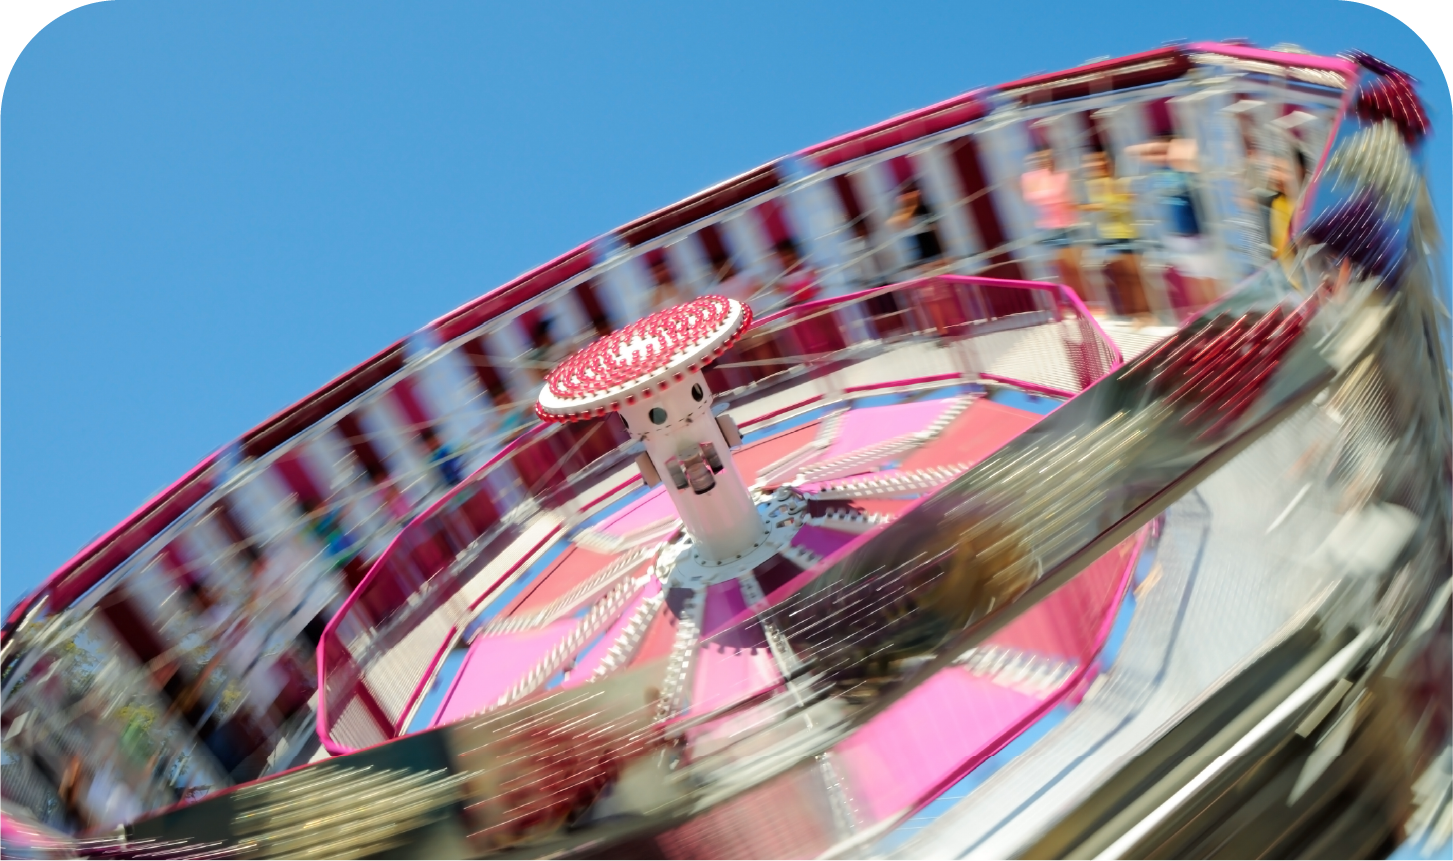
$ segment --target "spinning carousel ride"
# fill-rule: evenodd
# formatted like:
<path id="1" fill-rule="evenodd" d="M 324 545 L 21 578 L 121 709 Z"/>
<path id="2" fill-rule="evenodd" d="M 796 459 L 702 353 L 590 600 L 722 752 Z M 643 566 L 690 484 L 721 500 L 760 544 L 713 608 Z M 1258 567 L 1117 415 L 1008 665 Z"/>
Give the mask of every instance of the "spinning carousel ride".
<path id="1" fill-rule="evenodd" d="M 1373 855 L 1404 839 L 1431 840 L 1448 805 L 1436 788 L 1450 728 L 1440 643 L 1449 628 L 1448 380 L 1420 161 L 1427 122 L 1408 76 L 1364 54 L 1335 58 L 1195 42 L 967 95 L 799 153 L 623 227 L 436 321 L 225 448 L 79 555 L 11 613 L 4 635 L 5 852 L 118 857 L 858 857 L 1135 857 L 1205 853 Z M 1196 193 L 1117 202 L 1142 239 L 1103 244 L 1105 162 L 1116 152 L 1156 190 L 1197 151 Z M 1092 220 L 1047 231 L 1033 220 L 1034 188 L 1058 175 Z M 1255 216 L 1260 164 L 1292 207 L 1284 236 Z M 1194 201 L 1204 228 L 1165 215 Z"/>

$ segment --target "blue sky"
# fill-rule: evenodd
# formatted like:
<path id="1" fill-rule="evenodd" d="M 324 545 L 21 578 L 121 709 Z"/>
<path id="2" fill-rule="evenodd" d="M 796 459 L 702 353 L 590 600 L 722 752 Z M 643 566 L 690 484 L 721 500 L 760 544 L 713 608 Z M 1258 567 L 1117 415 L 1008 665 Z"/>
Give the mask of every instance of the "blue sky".
<path id="1" fill-rule="evenodd" d="M 634 4 L 165 3 L 119 0 L 78 9 L 47 26 L 25 49 L 6 84 L 0 121 L 0 286 L 0 410 L 3 605 L 9 606 L 79 548 L 210 452 L 400 336 L 540 262 L 633 218 L 784 153 L 970 89 L 1182 39 L 1249 38 L 1265 47 L 1285 40 L 1325 54 L 1360 47 L 1418 75 L 1437 124 L 1433 180 L 1442 224 L 1449 224 L 1449 98 L 1446 80 L 1418 36 L 1383 12 L 1348 2 L 1084 3 L 830 3 Z"/>

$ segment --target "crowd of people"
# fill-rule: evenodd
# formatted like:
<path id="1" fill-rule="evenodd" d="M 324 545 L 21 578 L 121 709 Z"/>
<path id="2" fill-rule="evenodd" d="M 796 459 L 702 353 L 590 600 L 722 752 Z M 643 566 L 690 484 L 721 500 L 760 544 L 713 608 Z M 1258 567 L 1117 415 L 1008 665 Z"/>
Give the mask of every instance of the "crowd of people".
<path id="1" fill-rule="evenodd" d="M 1179 319 L 1215 300 L 1229 285 L 1220 284 L 1206 218 L 1206 185 L 1195 140 L 1168 133 L 1128 147 L 1118 155 L 1104 148 L 1093 148 L 1078 158 L 1078 164 L 1061 163 L 1053 148 L 1043 141 L 1032 154 L 1020 179 L 1020 192 L 1034 215 L 1040 242 L 1049 252 L 1055 274 L 1095 311 L 1146 323 L 1152 319 L 1148 281 L 1154 280 Z M 1287 247 L 1295 196 L 1307 174 L 1307 158 L 1298 146 L 1291 160 L 1275 158 L 1253 144 L 1253 136 L 1246 132 L 1247 174 L 1244 178 L 1242 208 L 1260 214 L 1256 232 L 1267 257 L 1280 257 Z M 1154 252 L 1160 264 L 1148 266 L 1147 255 Z"/>
<path id="2" fill-rule="evenodd" d="M 1225 292 L 1207 215 L 1208 183 L 1195 140 L 1173 133 L 1160 133 L 1150 140 L 1115 151 L 1094 134 L 1087 148 L 1070 156 L 1051 147 L 1041 129 L 1031 125 L 1032 151 L 1021 174 L 1011 179 L 1033 219 L 1035 235 L 1015 243 L 1017 256 L 1037 256 L 1048 263 L 1049 277 L 1071 288 L 1095 314 L 1128 320 L 1135 325 L 1178 323 Z M 705 242 L 707 283 L 686 283 L 663 248 L 647 252 L 642 259 L 651 310 L 687 301 L 699 291 L 728 296 L 749 305 L 758 318 L 823 297 L 825 274 L 816 270 L 798 239 L 787 237 L 772 242 L 764 260 L 741 260 L 715 235 Z M 943 212 L 937 210 L 916 178 L 909 175 L 889 190 L 890 207 L 884 216 L 847 212 L 842 236 L 847 256 L 844 283 L 870 287 L 964 268 L 947 247 Z M 1295 196 L 1308 172 L 1307 157 L 1293 144 L 1291 159 L 1274 156 L 1257 144 L 1257 130 L 1243 125 L 1247 175 L 1237 185 L 1244 190 L 1243 211 L 1260 213 L 1256 232 L 1268 258 L 1286 250 Z M 528 328 L 528 351 L 517 359 L 530 382 L 530 393 L 492 392 L 502 416 L 501 430 L 509 437 L 530 424 L 533 396 L 554 364 L 593 337 L 629 321 L 595 320 L 595 330 L 560 339 L 550 312 L 541 312 Z"/>

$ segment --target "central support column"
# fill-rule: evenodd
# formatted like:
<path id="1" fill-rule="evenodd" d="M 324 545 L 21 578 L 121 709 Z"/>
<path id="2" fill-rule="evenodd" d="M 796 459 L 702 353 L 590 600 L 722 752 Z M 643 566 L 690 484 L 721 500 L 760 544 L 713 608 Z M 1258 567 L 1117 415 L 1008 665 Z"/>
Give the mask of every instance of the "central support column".
<path id="1" fill-rule="evenodd" d="M 535 409 L 543 420 L 559 422 L 587 420 L 618 412 L 632 437 L 643 442 L 649 462 L 641 467 L 649 484 L 658 478 L 665 486 L 702 562 L 721 564 L 742 558 L 762 544 L 769 533 L 731 456 L 729 444 L 711 410 L 713 397 L 702 371 L 707 364 L 727 350 L 751 323 L 751 309 L 735 299 L 709 295 L 653 314 L 595 342 L 562 362 L 550 373 Z"/>
<path id="2" fill-rule="evenodd" d="M 702 558 L 722 563 L 743 556 L 761 543 L 767 531 L 731 455 L 730 448 L 710 408 L 714 398 L 702 373 L 696 371 L 657 396 L 621 406 L 620 414 L 632 436 L 642 441 L 647 454 Z"/>

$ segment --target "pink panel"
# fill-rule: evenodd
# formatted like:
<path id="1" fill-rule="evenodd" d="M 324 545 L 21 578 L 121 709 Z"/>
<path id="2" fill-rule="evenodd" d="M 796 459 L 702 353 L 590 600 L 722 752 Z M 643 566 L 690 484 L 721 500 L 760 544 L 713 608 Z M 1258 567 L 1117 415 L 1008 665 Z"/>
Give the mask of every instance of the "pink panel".
<path id="1" fill-rule="evenodd" d="M 664 605 L 655 615 L 642 639 L 641 643 L 629 664 L 631 666 L 640 666 L 668 657 L 675 642 L 678 620 L 668 605 Z"/>
<path id="2" fill-rule="evenodd" d="M 857 536 L 855 534 L 809 525 L 803 525 L 792 539 L 792 544 L 807 549 L 825 558 Z"/>
<path id="3" fill-rule="evenodd" d="M 962 463 L 972 465 L 979 462 L 1039 420 L 1038 415 L 983 399 L 977 399 L 942 432 L 922 447 L 906 456 L 901 464 L 901 469 L 908 470 Z"/>
<path id="4" fill-rule="evenodd" d="M 505 634 L 479 636 L 470 647 L 456 679 L 431 726 L 439 726 L 470 716 L 491 705 L 540 662 L 548 652 L 575 628 L 580 620 L 572 618 L 558 621 L 543 628 Z"/>
<path id="5" fill-rule="evenodd" d="M 734 459 L 739 472 L 749 483 L 758 478 L 761 470 L 776 461 L 805 447 L 815 439 L 820 422 L 810 423 L 747 445 L 734 452 Z"/>
<path id="6" fill-rule="evenodd" d="M 565 551 L 520 594 L 506 611 L 504 615 L 526 614 L 539 609 L 567 593 L 576 586 L 598 573 L 620 558 L 620 554 L 600 554 L 578 546 L 572 546 Z"/>
<path id="7" fill-rule="evenodd" d="M 850 796 L 868 808 L 868 821 L 878 821 L 916 805 L 922 797 L 955 775 L 965 761 L 990 752 L 1003 742 L 1001 737 L 1031 716 L 1042 700 L 997 685 L 957 667 L 940 672 L 833 750 L 850 786 Z"/>
<path id="8" fill-rule="evenodd" d="M 1201 42 L 1187 45 L 1186 50 L 1216 53 L 1239 58 L 1275 63 L 1288 66 L 1319 69 L 1341 73 L 1345 76 L 1355 76 L 1357 67 L 1355 63 L 1340 57 L 1327 57 L 1287 53 L 1223 43 Z"/>
<path id="9" fill-rule="evenodd" d="M 721 631 L 724 626 L 746 609 L 746 604 L 739 583 L 733 579 L 710 585 L 706 591 L 702 625 L 702 638 L 710 637 Z"/>
<path id="10" fill-rule="evenodd" d="M 839 457 L 900 436 L 923 430 L 948 409 L 950 401 L 942 399 L 912 403 L 854 409 L 847 413 L 836 437 L 822 456 L 822 460 Z"/>
<path id="11" fill-rule="evenodd" d="M 782 678 L 766 645 L 764 641 L 759 647 L 737 647 L 708 642 L 699 649 L 694 673 L 690 714 L 697 715 L 711 711 L 766 690 L 779 683 Z"/>
<path id="12" fill-rule="evenodd" d="M 915 500 L 883 498 L 872 498 L 874 499 L 856 500 L 851 503 L 854 508 L 866 514 L 876 514 L 889 517 L 896 516 L 915 502 Z"/>
<path id="13" fill-rule="evenodd" d="M 675 519 L 677 515 L 674 506 L 665 490 L 664 486 L 658 486 L 629 508 L 619 514 L 604 521 L 595 529 L 606 534 L 620 537 L 668 519 Z"/>
<path id="14" fill-rule="evenodd" d="M 658 594 L 661 590 L 660 582 L 654 577 L 650 577 L 647 583 L 627 605 L 614 624 L 596 644 L 578 658 L 566 681 L 562 685 L 562 689 L 587 683 L 612 646 L 620 640 L 630 620 L 644 602 Z"/>
<path id="15" fill-rule="evenodd" d="M 1080 664 L 1088 661 L 1099 647 L 1097 635 L 1119 595 L 1119 586 L 1127 564 L 1131 562 L 1140 536 L 1128 538 L 1094 562 L 1069 582 L 987 640 L 992 644 L 1044 655 L 1065 658 Z"/>

